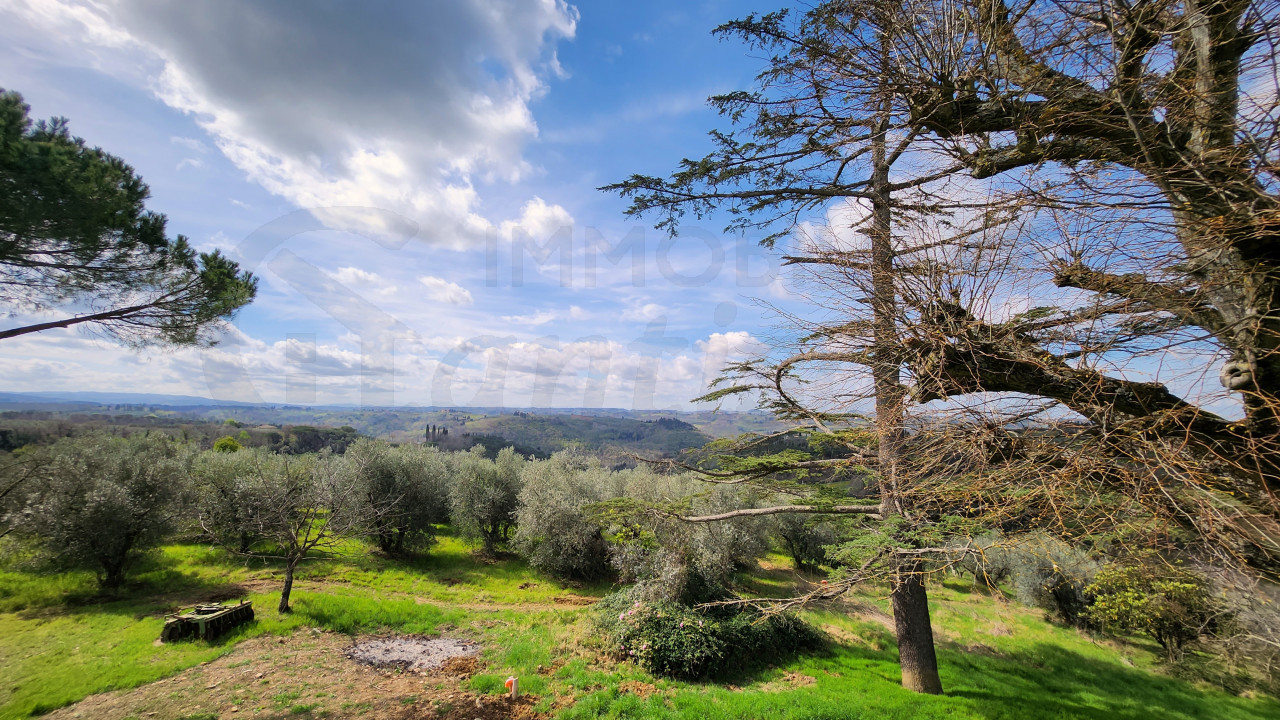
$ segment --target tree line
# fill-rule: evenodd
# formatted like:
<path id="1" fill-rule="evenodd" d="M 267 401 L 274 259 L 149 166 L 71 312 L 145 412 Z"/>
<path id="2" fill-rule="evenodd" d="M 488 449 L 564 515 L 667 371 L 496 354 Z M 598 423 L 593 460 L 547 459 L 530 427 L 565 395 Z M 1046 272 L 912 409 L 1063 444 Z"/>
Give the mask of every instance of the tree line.
<path id="1" fill-rule="evenodd" d="M 864 563 L 868 524 L 860 515 L 834 522 L 821 514 L 771 512 L 787 492 L 748 485 L 708 485 L 695 473 L 644 466 L 618 470 L 603 466 L 598 458 L 571 448 L 540 461 L 507 449 L 490 459 L 480 446 L 462 453 L 360 438 L 343 453 L 281 454 L 262 448 L 200 451 L 161 432 L 121 437 L 97 434 L 74 437 L 28 451 L 3 474 L 4 487 L 22 480 L 17 492 L 0 497 L 0 518 L 12 543 L 35 550 L 50 567 L 92 569 L 104 594 L 127 593 L 129 574 L 146 553 L 167 542 L 207 542 L 236 557 L 273 563 L 281 569 L 280 612 L 291 611 L 297 570 L 305 561 L 373 551 L 392 557 L 430 552 L 437 530 L 446 524 L 489 557 L 515 552 L 539 572 L 565 583 L 611 580 L 618 585 L 595 612 L 613 651 L 660 674 L 697 678 L 718 676 L 748 663 L 822 645 L 821 633 L 786 611 L 764 611 L 740 591 L 740 579 L 767 553 L 780 549 L 811 574 L 805 584 L 826 591 L 839 574 Z M 979 586 L 1004 587 L 1022 602 L 1044 608 L 1061 622 L 1100 632 L 1147 632 L 1165 648 L 1171 662 L 1181 660 L 1187 648 L 1243 647 L 1259 628 L 1203 574 L 1190 567 L 1162 570 L 1152 557 L 1117 560 L 1042 532 L 1015 540 L 992 532 L 976 541 L 983 551 L 927 560 L 927 571 L 970 575 Z M 759 657 L 731 650 L 744 643 L 759 648 Z M 959 548 L 962 535 L 945 539 Z"/>

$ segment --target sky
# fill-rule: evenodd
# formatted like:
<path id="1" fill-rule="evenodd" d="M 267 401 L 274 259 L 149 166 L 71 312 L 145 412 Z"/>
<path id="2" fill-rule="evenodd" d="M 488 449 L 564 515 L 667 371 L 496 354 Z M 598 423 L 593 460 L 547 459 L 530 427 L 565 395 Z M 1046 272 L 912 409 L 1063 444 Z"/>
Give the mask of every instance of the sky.
<path id="1" fill-rule="evenodd" d="M 73 133 L 129 162 L 152 188 L 148 208 L 168 215 L 170 233 L 183 233 L 201 250 L 219 249 L 260 278 L 258 298 L 238 314 L 212 349 L 130 351 L 83 331 L 49 331 L 7 340 L 0 350 L 0 389 L 168 393 L 269 403 L 688 409 L 726 362 L 758 353 L 778 323 L 770 309 L 797 302 L 776 257 L 748 237 L 724 234 L 722 217 L 685 225 L 676 239 L 622 214 L 627 202 L 595 188 L 637 172 L 662 175 L 710 149 L 706 131 L 726 125 L 705 103 L 711 94 L 749 87 L 763 60 L 710 32 L 716 25 L 760 8 L 732 2 L 565 3 L 559 0 L 434 0 L 426 2 L 183 0 L 6 0 L 0 4 L 0 87 L 22 92 L 35 117 L 67 116 Z M 9 316 L 0 327 L 25 324 L 33 318 Z"/>

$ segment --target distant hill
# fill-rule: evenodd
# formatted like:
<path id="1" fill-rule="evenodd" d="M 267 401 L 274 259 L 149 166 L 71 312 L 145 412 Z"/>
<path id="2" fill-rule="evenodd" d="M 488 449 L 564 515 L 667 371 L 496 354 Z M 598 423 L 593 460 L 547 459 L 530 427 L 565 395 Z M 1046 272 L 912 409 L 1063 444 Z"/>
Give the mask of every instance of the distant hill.
<path id="1" fill-rule="evenodd" d="M 578 415 L 545 415 L 518 411 L 512 414 L 485 417 L 467 422 L 461 428 L 449 430 L 451 436 L 482 435 L 502 438 L 520 447 L 532 449 L 541 454 L 549 454 L 574 444 L 591 451 L 624 451 L 653 456 L 674 457 L 687 448 L 700 447 L 713 439 L 688 422 L 672 417 L 657 418 L 652 420 Z"/>
<path id="2" fill-rule="evenodd" d="M 253 404 L 243 402 L 218 400 L 194 396 L 144 393 L 43 391 L 39 392 L 0 392 L 0 402 L 9 403 L 62 401 L 106 405 L 154 405 L 188 407 L 229 405 L 234 406 L 249 406 Z"/>
<path id="3" fill-rule="evenodd" d="M 521 410 L 497 408 L 379 407 L 273 405 L 264 403 L 221 402 L 197 396 L 116 392 L 68 391 L 0 392 L 0 410 L 7 414 L 35 411 L 65 416 L 76 414 L 102 417 L 100 421 L 128 425 L 127 416 L 145 417 L 148 427 L 161 422 L 176 425 L 191 421 L 219 423 L 229 420 L 252 427 L 314 426 L 331 428 L 352 427 L 361 434 L 401 442 L 424 442 L 430 429 L 447 430 L 446 440 L 433 439 L 443 447 L 462 450 L 481 443 L 491 450 L 511 443 L 523 454 L 545 456 L 573 444 L 616 459 L 631 452 L 651 457 L 678 455 L 682 450 L 702 446 L 714 438 L 776 431 L 783 426 L 766 413 L 656 410 L 630 410 L 615 408 L 556 408 Z"/>

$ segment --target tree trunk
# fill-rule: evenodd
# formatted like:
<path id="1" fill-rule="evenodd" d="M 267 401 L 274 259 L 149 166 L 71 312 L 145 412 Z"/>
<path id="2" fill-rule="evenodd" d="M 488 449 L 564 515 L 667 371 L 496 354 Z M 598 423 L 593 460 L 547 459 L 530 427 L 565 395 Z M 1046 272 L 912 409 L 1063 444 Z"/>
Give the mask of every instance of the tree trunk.
<path id="1" fill-rule="evenodd" d="M 103 569 L 103 575 L 100 584 L 101 589 L 113 592 L 119 589 L 124 583 L 125 576 L 124 561 L 113 559 L 102 563 Z"/>
<path id="2" fill-rule="evenodd" d="M 877 131 L 871 140 L 872 190 L 871 263 L 874 356 L 872 370 L 874 384 L 882 519 L 906 514 L 899 488 L 899 460 L 903 438 L 905 390 L 901 382 L 901 355 L 897 330 L 897 298 L 894 268 L 895 253 L 892 244 L 891 189 L 886 137 L 891 106 L 891 94 L 886 88 Z M 919 562 L 890 559 L 894 566 L 891 596 L 904 687 L 921 693 L 942 694 L 942 688 L 937 669 L 926 589 L 918 572 Z"/>
<path id="3" fill-rule="evenodd" d="M 290 598 L 294 577 L 294 562 L 290 561 L 286 566 L 285 573 L 285 579 L 278 608 L 279 613 L 291 613 Z"/>
<path id="4" fill-rule="evenodd" d="M 103 571 L 100 581 L 100 588 L 113 592 L 123 586 L 129 561 L 129 557 L 135 538 L 134 533 L 126 533 L 121 539 L 120 545 L 113 548 L 109 551 L 98 556 L 99 564 Z"/>
<path id="5" fill-rule="evenodd" d="M 903 687 L 917 692 L 931 694 L 942 694 L 943 690 L 938 672 L 926 589 L 917 563 L 902 563 L 895 573 L 890 597 L 892 606 L 898 645 Z"/>

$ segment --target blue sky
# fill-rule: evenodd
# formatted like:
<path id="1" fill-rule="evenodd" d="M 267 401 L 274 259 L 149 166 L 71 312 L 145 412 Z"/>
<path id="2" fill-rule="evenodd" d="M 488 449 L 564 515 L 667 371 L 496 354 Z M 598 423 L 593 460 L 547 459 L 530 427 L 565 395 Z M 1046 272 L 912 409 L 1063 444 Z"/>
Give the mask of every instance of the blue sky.
<path id="1" fill-rule="evenodd" d="M 320 404 L 687 408 L 725 364 L 796 334 L 787 312 L 807 317 L 862 312 L 859 299 L 818 284 L 824 303 L 802 303 L 803 279 L 788 276 L 754 238 L 723 235 L 724 217 L 685 224 L 675 240 L 622 213 L 625 201 L 595 189 L 636 172 L 661 175 L 710 149 L 706 131 L 727 126 L 705 103 L 711 94 L 751 87 L 764 58 L 710 34 L 715 25 L 765 7 L 727 2 L 566 3 L 561 0 L 440 0 L 417 2 L 198 0 L 10 0 L 0 6 L 0 87 L 22 91 L 36 117 L 66 116 L 73 132 L 129 161 L 152 187 L 151 209 L 168 214 L 171 232 L 186 234 L 199 249 L 221 249 L 261 278 L 259 295 L 210 350 L 131 352 L 80 331 L 51 331 L 7 340 L 0 349 L 4 390 L 94 390 L 190 394 L 229 400 Z M 1109 372 L 1161 381 L 1230 415 L 1239 405 L 1216 386 L 1218 349 L 1203 343 L 1134 356 Z M 1018 274 L 1010 266 L 973 309 L 988 319 L 1006 318 L 1043 302 L 1075 303 L 1042 271 Z M 791 241 L 857 244 L 864 208 L 850 202 L 802 222 Z M 836 374 L 817 393 L 845 399 L 863 379 Z M 958 179 L 947 192 L 983 195 L 992 189 Z M 26 325 L 33 317 L 5 317 L 0 322 Z"/>
<path id="2" fill-rule="evenodd" d="M 149 208 L 168 214 L 170 228 L 202 248 L 220 248 L 261 277 L 260 294 L 212 350 L 130 352 L 80 332 L 50 332 L 7 341 L 0 352 L 7 373 L 3 389 L 164 392 L 266 402 L 686 408 L 725 361 L 755 352 L 776 321 L 762 303 L 792 303 L 774 258 L 746 238 L 723 235 L 714 218 L 671 242 L 644 222 L 623 218 L 624 201 L 594 188 L 636 172 L 665 175 L 680 158 L 707 150 L 706 130 L 724 125 L 705 105 L 707 95 L 749 86 L 761 60 L 709 33 L 715 25 L 758 8 L 727 2 L 576 3 L 491 0 L 403 3 L 16 0 L 0 7 L 0 86 L 22 92 L 36 117 L 67 116 L 73 132 L 132 163 L 153 190 Z"/>

